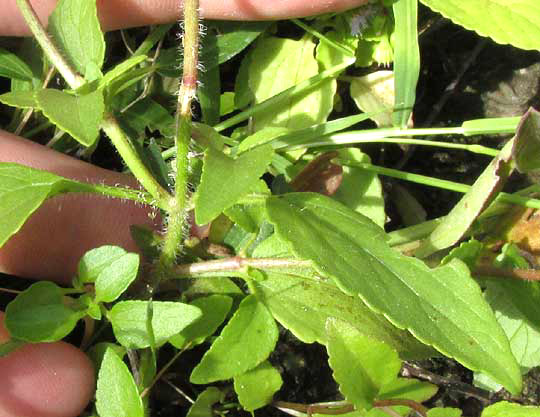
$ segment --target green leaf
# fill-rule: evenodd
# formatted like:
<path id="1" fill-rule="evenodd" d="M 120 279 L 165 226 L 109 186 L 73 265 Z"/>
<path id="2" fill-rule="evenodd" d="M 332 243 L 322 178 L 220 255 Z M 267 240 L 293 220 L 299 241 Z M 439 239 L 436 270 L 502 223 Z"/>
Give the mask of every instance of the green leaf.
<path id="1" fill-rule="evenodd" d="M 243 50 L 249 45 L 262 33 L 270 26 L 272 22 L 263 21 L 251 22 L 213 21 L 215 22 L 209 22 L 209 28 L 213 30 L 217 33 L 217 41 L 212 47 L 206 48 L 203 40 L 202 57 L 204 63 L 204 56 L 214 53 L 213 47 L 217 50 L 218 60 L 218 65 L 226 62 L 235 56 Z"/>
<path id="2" fill-rule="evenodd" d="M 183 293 L 186 297 L 193 298 L 197 298 L 203 296 L 207 296 L 215 294 L 227 295 L 235 300 L 237 300 L 244 297 L 244 293 L 231 279 L 223 277 L 211 277 L 209 278 L 197 278 L 196 280 L 192 280 L 188 289 Z"/>
<path id="3" fill-rule="evenodd" d="M 333 282 L 327 279 L 315 277 L 311 278 L 303 276 L 265 271 L 267 277 L 264 281 L 254 283 L 260 297 L 278 322 L 293 333 L 296 337 L 305 343 L 317 342 L 324 345 L 328 342 L 328 338 L 325 327 L 327 320 L 331 318 L 339 319 L 354 327 L 360 332 L 367 337 L 384 342 L 399 352 L 400 356 L 405 359 L 419 359 L 433 356 L 435 352 L 430 348 L 420 343 L 408 332 L 397 328 L 381 315 L 374 312 L 365 305 L 360 298 L 347 295 L 337 288 Z"/>
<path id="4" fill-rule="evenodd" d="M 2 215 L 0 219 L 0 247 L 14 234 L 16 233 L 30 216 L 46 199 L 65 192 L 97 192 L 92 185 L 77 182 L 46 172 L 13 163 L 0 163 L 0 211 Z"/>
<path id="5" fill-rule="evenodd" d="M 97 380 L 99 370 L 104 357 L 107 350 L 112 349 L 116 353 L 118 357 L 122 359 L 126 353 L 126 349 L 123 347 L 113 343 L 109 342 L 100 342 L 88 348 L 87 354 L 94 366 L 95 374 Z"/>
<path id="6" fill-rule="evenodd" d="M 238 153 L 240 154 L 251 149 L 264 144 L 271 142 L 287 133 L 291 132 L 290 128 L 282 127 L 273 127 L 269 126 L 271 127 L 266 127 L 248 136 L 242 140 L 238 147 Z"/>
<path id="7" fill-rule="evenodd" d="M 107 348 L 103 358 L 98 376 L 96 395 L 96 407 L 100 417 L 144 417 L 144 407 L 134 380 L 127 367 L 112 348 Z"/>
<path id="8" fill-rule="evenodd" d="M 469 191 L 461 199 L 444 219 L 422 243 L 415 253 L 415 256 L 422 258 L 426 257 L 435 252 L 453 245 L 463 237 L 474 221 L 496 196 L 504 184 L 511 172 L 513 168 L 511 161 L 511 157 L 514 141 L 512 140 L 506 144 L 497 157 L 493 159 L 483 172 L 477 179 Z"/>
<path id="9" fill-rule="evenodd" d="M 0 47 L 0 77 L 6 77 L 8 78 L 26 81 L 31 81 L 33 78 L 33 73 L 30 67 L 22 60 L 15 54 L 4 49 Z"/>
<path id="10" fill-rule="evenodd" d="M 230 157 L 212 148 L 208 148 L 205 154 L 203 171 L 200 184 L 195 195 L 195 216 L 197 224 L 201 225 L 210 222 L 222 212 L 233 205 L 241 198 L 253 190 L 259 184 L 259 179 L 265 171 L 271 160 L 273 153 L 271 145 L 265 145 L 257 148 L 243 154 L 236 159 Z"/>
<path id="11" fill-rule="evenodd" d="M 363 163 L 371 163 L 369 156 L 356 148 L 339 149 L 339 157 L 343 166 L 343 175 L 341 183 L 337 191 L 333 194 L 333 198 L 338 201 L 357 212 L 362 214 L 370 219 L 382 228 L 386 220 L 386 215 L 384 207 L 384 199 L 382 193 L 382 186 L 378 176 L 374 173 L 351 166 L 347 166 L 347 160 Z"/>
<path id="12" fill-rule="evenodd" d="M 378 399 L 409 399 L 421 403 L 427 400 L 435 395 L 439 388 L 435 385 L 415 379 L 405 378 L 398 377 L 389 384 L 387 384 L 381 388 L 381 392 Z"/>
<path id="13" fill-rule="evenodd" d="M 535 171 L 540 169 L 540 113 L 531 107 L 521 119 L 517 129 L 515 140 L 515 146 L 512 152 L 518 170 L 523 173 L 527 173 L 531 171 Z"/>
<path id="14" fill-rule="evenodd" d="M 15 91 L 7 93 L 0 95 L 0 102 L 6 105 L 19 108 L 34 108 L 38 107 L 35 95 L 35 90 L 29 91 Z"/>
<path id="15" fill-rule="evenodd" d="M 125 301 L 116 303 L 107 315 L 112 324 L 114 333 L 119 343 L 125 347 L 133 349 L 145 348 L 150 346 L 150 339 L 147 333 L 147 325 L 148 301 Z M 156 346 L 164 344 L 169 338 L 178 333 L 196 320 L 201 316 L 200 310 L 196 307 L 178 302 L 169 302 L 153 301 L 153 313 L 152 324 Z"/>
<path id="16" fill-rule="evenodd" d="M 524 406 L 519 404 L 502 401 L 485 408 L 482 413 L 480 417 L 540 417 L 540 407 L 530 406 Z"/>
<path id="17" fill-rule="evenodd" d="M 376 123 L 378 127 L 387 127 L 392 126 L 392 122 L 394 102 L 394 72 L 386 70 L 381 70 L 359 77 L 354 77 L 350 84 L 350 94 L 358 108 L 363 112 L 372 114 L 371 119 Z"/>
<path id="18" fill-rule="evenodd" d="M 243 374 L 239 375 L 234 378 L 234 389 L 238 396 L 238 399 L 243 408 L 248 411 L 253 411 L 266 405 L 271 402 L 274 394 L 280 389 L 283 382 L 280 373 L 267 361 L 265 361 L 255 368 L 250 370 Z"/>
<path id="19" fill-rule="evenodd" d="M 252 53 L 249 69 L 249 86 L 255 98 L 255 102 L 259 103 L 319 73 L 318 63 L 314 56 L 315 45 L 308 36 L 298 41 L 284 38 L 268 37 L 258 42 L 255 49 Z M 275 106 L 261 114 L 256 115 L 253 119 L 253 129 L 257 131 L 267 126 L 281 126 L 299 129 L 326 121 L 333 107 L 333 99 L 336 89 L 336 81 L 332 79 L 327 81 L 297 98 L 291 99 Z"/>
<path id="20" fill-rule="evenodd" d="M 95 302 L 111 302 L 117 299 L 128 287 L 132 282 L 136 279 L 139 267 L 139 255 L 134 253 L 128 253 L 111 263 L 104 269 L 99 274 L 95 282 Z"/>
<path id="21" fill-rule="evenodd" d="M 225 92 L 220 95 L 220 116 L 223 116 L 231 113 L 235 110 L 234 101 L 234 93 L 232 92 Z"/>
<path id="22" fill-rule="evenodd" d="M 324 70 L 343 63 L 353 64 L 356 60 L 355 54 L 354 52 L 358 44 L 358 37 L 350 34 L 348 31 L 338 32 L 333 30 L 325 33 L 326 39 L 335 44 L 333 45 L 321 38 L 316 49 L 316 58 Z"/>
<path id="23" fill-rule="evenodd" d="M 482 295 L 479 286 L 470 276 L 466 266 L 457 260 L 433 270 L 417 259 L 406 257 L 393 250 L 386 244 L 383 232 L 371 221 L 324 196 L 308 193 L 296 193 L 267 198 L 267 207 L 269 218 L 280 237 L 290 243 L 293 253 L 300 258 L 311 260 L 319 273 L 334 279 L 340 289 L 351 295 L 359 295 L 365 303 L 375 311 L 383 314 L 397 327 L 407 329 L 422 342 L 433 346 L 442 353 L 455 359 L 473 370 L 481 370 L 491 375 L 513 393 L 519 392 L 521 387 L 521 376 L 507 339 Z"/>
<path id="24" fill-rule="evenodd" d="M 483 36 L 488 36 L 497 42 L 503 44 L 511 44 L 519 48 L 534 50 L 540 49 L 540 22 L 532 17 L 540 15 L 540 4 L 535 0 L 514 0 L 510 2 L 498 0 L 469 0 L 465 2 L 458 0 L 421 0 L 421 2 L 454 22 L 478 33 Z"/>
<path id="25" fill-rule="evenodd" d="M 207 28 L 209 32 L 215 30 L 217 34 L 215 42 L 207 42 L 203 36 L 200 61 L 204 63 L 208 61 L 207 56 L 217 55 L 217 60 L 211 59 L 209 65 L 205 65 L 205 69 L 209 70 L 213 69 L 215 65 L 224 63 L 238 54 L 258 37 L 271 23 L 263 21 L 255 22 L 207 21 Z M 162 51 L 157 60 L 158 72 L 169 77 L 179 77 L 181 74 L 181 65 L 180 67 L 178 48 L 174 47 Z"/>
<path id="26" fill-rule="evenodd" d="M 80 260 L 78 264 L 77 273 L 77 281 L 82 284 L 89 283 L 94 283 L 103 270 L 104 270 L 116 261 L 126 255 L 128 253 L 122 248 L 117 246 L 105 245 L 86 252 Z"/>
<path id="27" fill-rule="evenodd" d="M 77 299 L 81 306 L 84 306 L 87 315 L 95 320 L 101 320 L 102 316 L 101 306 L 95 301 L 90 293 L 85 293 Z"/>
<path id="28" fill-rule="evenodd" d="M 440 408 L 439 407 L 428 410 L 427 417 L 461 417 L 463 412 L 459 409 L 455 408 Z"/>
<path id="29" fill-rule="evenodd" d="M 475 266 L 477 261 L 481 255 L 484 249 L 484 244 L 478 241 L 473 238 L 465 242 L 462 242 L 459 246 L 452 249 L 449 254 L 442 259 L 441 264 L 445 264 L 456 258 L 462 261 L 471 269 Z"/>
<path id="30" fill-rule="evenodd" d="M 405 378 L 397 378 L 389 384 L 382 387 L 381 392 L 377 400 L 392 399 L 403 399 L 412 400 L 421 403 L 427 400 L 437 393 L 438 387 L 432 384 L 413 379 Z M 389 415 L 377 408 L 373 408 L 366 414 L 361 417 L 386 417 Z M 411 411 L 409 407 L 403 406 L 392 406 L 390 408 L 399 414 L 405 416 Z"/>
<path id="31" fill-rule="evenodd" d="M 6 307 L 5 326 L 13 338 L 23 341 L 34 342 L 51 342 L 60 340 L 71 332 L 79 319 L 83 318 L 86 312 L 82 309 L 75 309 L 70 307 L 64 297 L 62 289 L 53 283 L 44 281 L 33 284 L 26 290 L 21 293 Z"/>
<path id="32" fill-rule="evenodd" d="M 368 338 L 349 325 L 334 319 L 329 319 L 327 323 L 328 340 L 327 347 L 329 358 L 329 363 L 333 371 L 334 379 L 338 382 L 340 389 L 346 400 L 354 404 L 358 410 L 368 410 L 372 408 L 373 401 L 379 396 L 382 386 L 389 384 L 396 379 L 401 366 L 401 362 L 396 352 L 384 343 Z"/>
<path id="33" fill-rule="evenodd" d="M 519 309 L 515 304 L 520 304 L 519 292 L 512 292 L 514 286 L 510 285 L 505 285 L 495 281 L 488 282 L 485 294 L 487 300 L 494 310 L 498 321 L 510 340 L 512 351 L 522 369 L 522 373 L 526 373 L 531 368 L 540 365 L 540 327 L 530 322 L 527 317 Z"/>
<path id="34" fill-rule="evenodd" d="M 99 80 L 98 89 L 101 89 L 107 87 L 134 67 L 140 64 L 149 58 L 145 55 L 135 55 L 123 61 L 110 70 Z"/>
<path id="35" fill-rule="evenodd" d="M 202 392 L 197 398 L 194 403 L 190 408 L 188 412 L 186 417 L 214 417 L 215 415 L 213 411 L 212 406 L 216 403 L 220 402 L 223 396 L 219 389 L 215 387 L 209 387 Z"/>
<path id="36" fill-rule="evenodd" d="M 394 105 L 395 111 L 392 117 L 394 125 L 398 127 L 405 128 L 407 125 L 415 103 L 416 95 L 416 87 L 419 76 L 420 66 L 420 58 L 417 29 L 418 0 L 398 0 L 393 5 L 394 16 L 395 20 L 394 45 L 394 90 L 395 94 Z"/>
<path id="37" fill-rule="evenodd" d="M 119 116 L 122 123 L 137 134 L 141 134 L 147 128 L 153 131 L 158 131 L 164 136 L 172 136 L 174 133 L 174 119 L 168 111 L 160 104 L 150 98 L 146 97 L 132 105 Z M 121 103 L 123 108 L 125 104 Z"/>
<path id="38" fill-rule="evenodd" d="M 191 374 L 190 381 L 196 384 L 205 384 L 220 380 L 225 380 L 239 375 L 257 366 L 268 357 L 277 342 L 278 332 L 276 323 L 267 308 L 252 295 L 243 300 L 238 309 L 196 367 Z"/>
<path id="39" fill-rule="evenodd" d="M 204 51 L 206 46 L 215 50 L 216 53 L 206 54 L 205 65 L 206 69 L 199 74 L 201 85 L 198 90 L 198 99 L 201 111 L 203 123 L 213 126 L 219 122 L 220 114 L 220 101 L 221 79 L 218 61 L 217 40 L 216 36 L 208 35 L 203 38 L 202 45 Z"/>
<path id="40" fill-rule="evenodd" d="M 520 366 L 522 374 L 526 373 L 533 367 L 540 365 L 540 324 L 535 309 L 526 309 L 530 305 L 537 306 L 537 297 L 533 296 L 538 293 L 538 283 L 505 282 L 497 281 L 488 281 L 485 293 L 486 300 L 494 310 L 497 320 L 508 337 L 513 354 Z M 481 374 L 475 374 L 475 384 L 487 389 L 494 391 L 500 390 L 501 386 L 485 375 Z M 529 314 L 525 315 L 522 310 L 526 310 Z M 532 322 L 527 316 L 531 316 Z"/>
<path id="41" fill-rule="evenodd" d="M 184 348 L 189 342 L 191 347 L 202 343 L 208 336 L 212 335 L 225 319 L 232 305 L 232 298 L 227 296 L 215 294 L 210 296 L 198 298 L 191 303 L 202 311 L 202 315 L 199 319 L 182 330 L 179 334 L 173 336 L 168 340 L 171 344 L 179 349 Z"/>
<path id="42" fill-rule="evenodd" d="M 43 113 L 50 121 L 69 134 L 84 146 L 92 146 L 98 137 L 100 125 L 102 121 L 105 107 L 102 92 L 98 90 L 84 95 L 78 96 L 72 95 L 56 89 L 41 89 L 36 94 L 36 99 L 39 106 Z"/>
<path id="43" fill-rule="evenodd" d="M 247 205 L 237 204 L 230 207 L 223 212 L 232 222 L 237 224 L 249 233 L 257 233 L 259 230 L 265 218 L 266 211 L 263 203 L 259 204 L 251 204 Z M 269 195 L 270 193 L 268 187 L 264 181 L 260 180 L 254 190 L 251 190 L 258 194 L 264 194 Z"/>
<path id="44" fill-rule="evenodd" d="M 100 27 L 95 0 L 60 0 L 49 18 L 48 29 L 57 45 L 62 49 L 70 63 L 74 65 L 76 70 L 81 74 L 85 75 L 87 67 L 91 64 L 100 69 L 104 61 L 105 45 L 103 34 Z"/>

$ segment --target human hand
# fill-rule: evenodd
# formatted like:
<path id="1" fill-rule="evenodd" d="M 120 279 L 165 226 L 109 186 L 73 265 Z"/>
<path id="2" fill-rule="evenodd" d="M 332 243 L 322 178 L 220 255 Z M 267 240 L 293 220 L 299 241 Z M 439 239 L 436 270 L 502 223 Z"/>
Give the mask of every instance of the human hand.
<path id="1" fill-rule="evenodd" d="M 129 233 L 129 224 L 145 224 L 156 228 L 160 225 L 149 216 L 150 209 L 127 202 L 95 196 L 65 195 L 48 200 L 0 250 L 0 271 L 19 276 L 67 282 L 73 275 L 80 256 L 89 249 L 106 244 L 119 245 L 130 251 L 137 251 Z M 46 344 L 28 345 L 0 360 L 0 417 L 75 417 L 82 411 L 92 396 L 94 388 L 94 372 L 88 358 L 79 350 L 64 342 Z M 16 162 L 82 181 L 137 186 L 133 178 L 87 164 L 0 130 L 0 162 Z M 221 19 L 271 19 L 288 18 L 342 10 L 360 5 L 368 0 L 294 0 L 271 2 L 264 0 L 200 0 L 203 17 Z M 100 18 L 104 28 L 109 29 L 167 22 L 179 18 L 178 0 L 98 0 Z M 29 33 L 15 5 L 15 0 L 4 0 L 0 18 L 0 35 L 20 35 Z M 54 7 L 56 0 L 32 1 L 40 18 L 45 20 Z M 9 337 L 2 325 L 3 317 L 0 311 L 0 344 Z"/>
<path id="2" fill-rule="evenodd" d="M 276 1 L 254 0 L 200 0 L 201 17 L 208 19 L 235 20 L 250 20 L 285 19 L 319 14 L 327 12 L 345 10 L 364 4 L 369 0 L 284 0 Z M 170 22 L 180 19 L 182 0 L 98 0 L 99 17 L 104 30 L 109 30 L 153 24 Z M 29 31 L 16 6 L 16 0 L 2 0 L 2 11 L 0 15 L 0 35 L 28 35 Z M 30 0 L 40 19 L 44 22 L 55 6 L 57 0 Z"/>

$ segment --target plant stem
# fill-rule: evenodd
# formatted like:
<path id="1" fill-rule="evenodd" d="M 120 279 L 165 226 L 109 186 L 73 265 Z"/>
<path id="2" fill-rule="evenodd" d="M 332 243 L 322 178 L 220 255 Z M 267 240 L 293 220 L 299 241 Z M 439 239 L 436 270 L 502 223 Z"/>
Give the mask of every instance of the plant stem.
<path id="1" fill-rule="evenodd" d="M 404 362 L 400 374 L 400 375 L 407 378 L 416 378 L 427 381 L 431 383 L 442 387 L 446 387 L 452 391 L 456 391 L 475 398 L 481 401 L 485 404 L 490 402 L 492 400 L 492 396 L 490 392 L 473 386 L 454 379 L 438 375 L 422 368 L 415 364 Z"/>
<path id="2" fill-rule="evenodd" d="M 329 415 L 339 415 L 349 413 L 355 410 L 354 405 L 344 401 L 329 403 L 305 404 L 280 401 L 275 401 L 271 404 L 278 409 L 293 410 L 308 414 L 308 416 L 314 413 Z M 427 416 L 428 409 L 416 401 L 404 399 L 388 399 L 386 400 L 376 400 L 372 403 L 374 408 L 382 408 L 396 406 L 405 406 L 410 408 L 423 417 Z"/>
<path id="3" fill-rule="evenodd" d="M 421 417 L 427 417 L 428 409 L 421 404 L 413 400 L 403 399 L 389 399 L 385 400 L 378 400 L 374 401 L 373 406 L 379 408 L 383 407 L 400 406 L 405 406 L 410 408 L 418 413 Z"/>
<path id="4" fill-rule="evenodd" d="M 167 211 L 171 209 L 172 199 L 169 193 L 160 185 L 141 160 L 131 142 L 125 134 L 112 114 L 105 114 L 101 127 L 110 139 L 128 167 L 142 185 L 152 196 L 155 200 L 154 204 Z"/>
<path id="5" fill-rule="evenodd" d="M 492 156 L 498 156 L 499 150 L 475 144 L 465 144 L 446 142 L 410 138 L 398 138 L 390 136 L 383 136 L 387 129 L 382 129 L 379 131 L 353 131 L 328 135 L 322 137 L 318 137 L 306 142 L 278 147 L 277 149 L 290 150 L 307 147 L 307 148 L 336 145 L 344 145 L 364 143 L 389 143 L 413 145 L 430 146 L 465 150 L 474 153 Z M 411 136 L 402 130 L 395 133 L 405 136 Z"/>
<path id="6" fill-rule="evenodd" d="M 478 266 L 472 270 L 472 275 L 477 276 L 484 278 L 492 278 L 496 277 L 507 278 L 524 281 L 540 281 L 540 271 L 532 269 L 507 269 L 499 268 L 488 266 Z"/>
<path id="7" fill-rule="evenodd" d="M 470 190 L 471 186 L 446 180 L 439 179 L 423 175 L 410 173 L 390 168 L 383 167 L 370 164 L 351 161 L 340 161 L 345 165 L 354 166 L 368 171 L 387 176 L 426 185 L 440 188 L 462 193 L 466 193 Z M 495 201 L 509 203 L 531 208 L 540 209 L 540 200 L 502 192 L 496 197 Z"/>
<path id="8" fill-rule="evenodd" d="M 16 0 L 17 5 L 35 38 L 48 58 L 72 89 L 76 89 L 85 83 L 84 78 L 80 76 L 77 72 L 73 70 L 53 43 L 48 34 L 40 22 L 33 8 L 28 0 Z"/>
<path id="9" fill-rule="evenodd" d="M 66 192 L 75 193 L 81 193 L 100 194 L 104 196 L 128 200 L 143 204 L 151 205 L 155 205 L 155 202 L 152 196 L 148 193 L 144 191 L 128 188 L 121 186 L 110 186 L 98 184 L 92 184 L 80 182 L 71 182 L 66 185 Z"/>
<path id="10" fill-rule="evenodd" d="M 306 268 L 312 267 L 311 261 L 282 258 L 252 258 L 232 257 L 229 258 L 189 264 L 179 265 L 174 269 L 175 276 L 179 278 L 197 276 L 214 272 L 222 272 L 239 270 L 248 267 L 262 269 Z"/>
<path id="11" fill-rule="evenodd" d="M 143 398 L 148 395 L 151 389 L 177 359 L 191 346 L 191 342 L 184 348 L 179 350 L 160 370 L 155 376 L 150 384 L 140 393 L 140 397 Z"/>
<path id="12" fill-rule="evenodd" d="M 198 0 L 185 0 L 183 4 L 184 21 L 183 48 L 184 55 L 183 66 L 183 74 L 179 89 L 175 123 L 176 170 L 175 189 L 175 195 L 167 217 L 167 228 L 157 270 L 155 286 L 160 282 L 169 272 L 182 248 L 182 242 L 186 225 L 186 209 L 188 201 L 188 176 L 189 162 L 188 157 L 192 126 L 191 115 L 191 109 L 192 101 L 196 94 L 199 41 L 199 17 L 198 12 L 199 4 Z"/>
<path id="13" fill-rule="evenodd" d="M 326 404 L 322 403 L 318 404 L 306 404 L 296 403 L 281 401 L 275 401 L 271 404 L 275 407 L 279 409 L 285 409 L 298 411 L 310 415 L 314 413 L 330 415 L 338 415 L 342 414 L 349 413 L 355 410 L 354 406 L 349 403 L 344 403 L 337 405 L 333 403 Z"/>

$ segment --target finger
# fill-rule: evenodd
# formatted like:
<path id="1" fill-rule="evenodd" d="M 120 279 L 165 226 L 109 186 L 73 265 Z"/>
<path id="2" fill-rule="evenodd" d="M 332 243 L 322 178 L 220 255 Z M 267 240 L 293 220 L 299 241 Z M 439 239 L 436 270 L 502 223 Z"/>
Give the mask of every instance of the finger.
<path id="1" fill-rule="evenodd" d="M 87 405 L 93 394 L 94 386 L 94 371 L 90 361 L 83 352 L 64 342 L 27 345 L 0 359 L 1 378 L 0 401 L 0 417 L 74 417 L 79 415 Z M 5 342 L 9 337 L 3 325 L 3 313 L 0 312 L 0 343 Z"/>
<path id="2" fill-rule="evenodd" d="M 18 233 L 11 238 L 0 250 L 0 271 L 19 276 L 68 282 L 74 275 L 78 261 L 85 252 L 93 248 L 107 244 L 121 246 L 130 251 L 138 251 L 136 246 L 130 235 L 129 226 L 133 224 L 145 225 L 155 228 L 159 228 L 159 218 L 151 219 L 152 210 L 148 207 L 125 201 L 87 194 L 67 194 L 49 199 L 31 216 Z M 99 168 L 2 131 L 0 131 L 0 162 L 16 162 L 78 180 L 95 183 L 136 185 L 134 179 L 128 176 Z"/>
<path id="3" fill-rule="evenodd" d="M 272 1 L 264 0 L 200 0 L 200 8 L 202 16 L 209 19 L 236 20 L 248 20 L 281 19 L 312 15 L 333 11 L 341 11 L 365 4 L 369 0 L 276 0 Z M 181 0 L 98 0 L 99 15 L 104 29 L 108 30 L 168 22 L 172 22 L 179 19 L 181 14 Z M 2 12 L 0 12 L 0 34 L 9 35 L 25 35 L 29 32 L 16 6 L 16 0 L 3 0 Z M 57 0 L 32 0 L 31 3 L 44 23 L 55 6 Z"/>

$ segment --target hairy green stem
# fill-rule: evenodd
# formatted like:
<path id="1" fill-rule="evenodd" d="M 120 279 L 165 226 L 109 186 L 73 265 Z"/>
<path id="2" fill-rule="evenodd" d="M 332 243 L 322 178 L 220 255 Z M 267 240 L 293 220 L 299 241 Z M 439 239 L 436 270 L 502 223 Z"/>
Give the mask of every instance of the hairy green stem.
<path id="1" fill-rule="evenodd" d="M 140 158 L 128 137 L 125 134 L 112 114 L 105 114 L 101 127 L 108 136 L 128 167 L 142 185 L 152 196 L 155 200 L 153 203 L 164 210 L 169 211 L 172 205 L 172 199 L 170 195 L 157 181 Z"/>
<path id="2" fill-rule="evenodd" d="M 17 5 L 30 29 L 32 33 L 46 55 L 71 88 L 76 89 L 85 83 L 84 78 L 79 75 L 75 70 L 73 70 L 53 43 L 48 34 L 40 22 L 33 8 L 28 0 L 16 0 Z"/>
<path id="3" fill-rule="evenodd" d="M 184 30 L 182 42 L 184 55 L 183 66 L 183 73 L 178 95 L 175 124 L 176 171 L 174 199 L 167 216 L 167 228 L 158 265 L 155 286 L 160 282 L 170 271 L 176 260 L 176 256 L 182 250 L 182 242 L 186 225 L 186 210 L 188 203 L 188 176 L 189 162 L 188 157 L 192 126 L 191 116 L 191 109 L 192 101 L 196 94 L 199 41 L 199 19 L 198 10 L 199 4 L 198 0 L 185 0 L 183 5 L 184 21 Z"/>
<path id="4" fill-rule="evenodd" d="M 67 191 L 71 193 L 89 193 L 94 194 L 98 193 L 110 197 L 134 201 L 143 204 L 154 205 L 154 199 L 149 193 L 134 189 L 118 186 L 110 186 L 98 184 L 90 184 L 81 182 L 77 182 L 71 187 L 68 183 Z"/>

